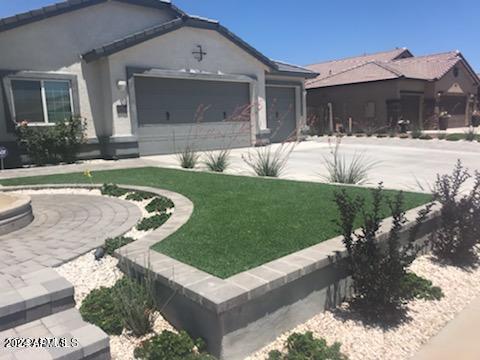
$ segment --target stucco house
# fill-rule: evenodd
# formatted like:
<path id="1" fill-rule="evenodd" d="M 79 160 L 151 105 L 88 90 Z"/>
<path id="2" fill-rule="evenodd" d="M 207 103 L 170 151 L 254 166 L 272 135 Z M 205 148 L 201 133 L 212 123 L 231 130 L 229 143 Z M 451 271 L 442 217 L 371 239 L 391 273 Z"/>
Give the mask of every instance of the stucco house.
<path id="1" fill-rule="evenodd" d="M 469 125 L 472 112 L 478 107 L 480 79 L 460 52 L 456 51 L 423 56 L 415 56 L 405 47 L 394 50 L 325 62 L 308 66 L 310 70 L 320 73 L 317 77 L 306 82 L 308 111 L 312 118 L 329 131 L 341 125 L 347 130 L 352 123 L 354 130 L 379 129 L 395 126 L 401 119 L 410 121 L 412 128 L 431 129 L 438 127 L 438 114 L 446 110 L 451 116 L 449 127 L 461 127 Z"/>
<path id="2" fill-rule="evenodd" d="M 14 124 L 27 120 L 30 126 L 47 126 L 76 114 L 87 120 L 88 142 L 81 153 L 85 157 L 125 157 L 176 152 L 189 143 L 199 149 L 212 149 L 224 146 L 250 146 L 269 136 L 271 141 L 283 141 L 305 121 L 306 111 L 304 80 L 317 75 L 311 70 L 269 59 L 216 21 L 188 15 L 170 2 L 159 0 L 71 0 L 0 20 L 0 68 L 1 86 L 0 109 L 0 143 L 15 152 Z"/>

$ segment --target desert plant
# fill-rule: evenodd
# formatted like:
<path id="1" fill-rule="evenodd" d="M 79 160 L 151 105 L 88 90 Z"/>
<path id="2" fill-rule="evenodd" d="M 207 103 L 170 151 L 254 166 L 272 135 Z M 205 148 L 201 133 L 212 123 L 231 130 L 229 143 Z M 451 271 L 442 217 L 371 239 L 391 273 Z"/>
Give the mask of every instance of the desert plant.
<path id="1" fill-rule="evenodd" d="M 205 154 L 205 158 L 204 162 L 207 167 L 210 171 L 217 172 L 223 172 L 229 167 L 230 163 L 230 150 L 224 149 L 224 150 L 213 152 L 208 152 Z"/>
<path id="2" fill-rule="evenodd" d="M 385 199 L 382 184 L 377 188 L 372 190 L 372 203 L 367 207 L 365 203 L 366 199 L 361 197 L 351 198 L 345 189 L 335 193 L 335 201 L 339 210 L 340 216 L 338 223 L 348 255 L 347 260 L 347 269 L 352 277 L 355 296 L 352 303 L 368 316 L 375 320 L 388 316 L 395 316 L 408 298 L 408 294 L 402 293 L 401 285 L 407 273 L 407 268 L 413 261 L 419 249 L 415 242 L 417 234 L 430 211 L 432 203 L 419 212 L 416 222 L 411 228 L 405 244 L 401 243 L 401 234 L 406 222 L 405 212 L 403 208 L 403 193 L 399 192 L 391 199 Z M 385 241 L 381 245 L 378 239 L 378 234 L 383 218 L 381 209 L 386 201 L 389 206 L 392 217 L 392 227 Z M 361 230 L 358 234 L 353 230 L 359 214 L 361 214 Z"/>
<path id="3" fill-rule="evenodd" d="M 29 126 L 27 122 L 23 122 L 17 125 L 16 130 L 17 140 L 21 149 L 25 151 L 30 159 L 38 166 L 49 164 L 56 164 L 60 162 L 72 163 L 76 161 L 80 146 L 85 143 L 86 135 L 86 121 L 78 117 L 74 117 L 66 121 L 61 121 L 53 126 L 39 127 L 35 127 Z"/>
<path id="4" fill-rule="evenodd" d="M 464 137 L 466 141 L 470 141 L 471 142 L 477 140 L 478 137 L 476 129 L 472 127 L 471 127 L 465 132 L 464 136 L 465 135 Z"/>
<path id="5" fill-rule="evenodd" d="M 378 162 L 373 161 L 366 158 L 364 153 L 355 153 L 350 161 L 347 160 L 346 156 L 340 153 L 341 139 L 337 139 L 334 147 L 329 140 L 330 152 L 330 157 L 323 157 L 328 174 L 329 175 L 322 177 L 327 181 L 335 183 L 352 184 L 365 184 L 368 180 L 368 172 L 378 165 Z"/>
<path id="6" fill-rule="evenodd" d="M 401 133 L 399 136 L 400 139 L 408 139 L 411 137 L 407 134 L 405 134 Z"/>
<path id="7" fill-rule="evenodd" d="M 200 157 L 200 155 L 189 146 L 186 146 L 183 150 L 183 151 L 177 154 L 177 158 L 179 162 L 181 167 L 187 169 L 194 169 L 196 166 Z"/>
<path id="8" fill-rule="evenodd" d="M 114 252 L 118 249 L 135 241 L 134 239 L 129 237 L 119 236 L 119 237 L 107 239 L 105 242 L 104 249 L 106 254 L 113 256 Z"/>
<path id="9" fill-rule="evenodd" d="M 420 139 L 420 138 L 423 134 L 422 130 L 418 128 L 414 128 L 411 132 L 411 135 L 412 139 Z"/>
<path id="10" fill-rule="evenodd" d="M 290 335 L 286 342 L 286 352 L 282 353 L 279 351 L 271 351 L 269 354 L 268 360 L 341 360 L 347 360 L 347 357 L 340 352 L 341 344 L 339 343 L 335 343 L 330 347 L 324 339 L 315 339 L 312 332 L 307 332 L 303 334 L 295 333 Z"/>
<path id="11" fill-rule="evenodd" d="M 427 134 L 423 134 L 419 136 L 418 139 L 423 140 L 431 140 L 434 138 L 431 135 Z"/>
<path id="12" fill-rule="evenodd" d="M 444 133 L 438 133 L 437 135 L 437 139 L 442 140 L 446 139 L 447 135 Z"/>
<path id="13" fill-rule="evenodd" d="M 242 155 L 242 158 L 247 165 L 259 176 L 270 177 L 279 177 L 284 171 L 287 164 L 288 160 L 296 145 L 293 141 L 292 143 L 283 143 L 275 147 L 270 145 L 256 149 L 253 153 L 249 152 L 245 155 Z"/>
<path id="14" fill-rule="evenodd" d="M 163 213 L 170 209 L 174 207 L 174 203 L 169 199 L 165 197 L 161 196 L 156 196 L 145 208 L 149 213 L 160 212 L 158 213 Z"/>
<path id="15" fill-rule="evenodd" d="M 102 195 L 116 197 L 120 197 L 128 193 L 129 191 L 130 190 L 120 188 L 115 184 L 103 184 L 100 190 Z"/>
<path id="16" fill-rule="evenodd" d="M 170 218 L 171 214 L 163 213 L 146 218 L 143 218 L 136 226 L 137 230 L 142 231 L 154 230 L 158 228 L 164 224 Z"/>
<path id="17" fill-rule="evenodd" d="M 196 349 L 196 344 L 185 331 L 181 331 L 177 334 L 166 330 L 150 339 L 145 341 L 135 349 L 134 354 L 135 358 L 142 360 L 214 360 L 214 358 L 206 354 L 199 353 Z"/>
<path id="18" fill-rule="evenodd" d="M 116 301 L 112 288 L 101 287 L 103 288 L 96 289 L 89 293 L 82 303 L 80 310 L 83 319 L 88 322 L 97 326 L 110 335 L 120 335 L 123 330 L 123 319 L 117 308 Z"/>
<path id="19" fill-rule="evenodd" d="M 139 202 L 142 201 L 150 199 L 156 196 L 155 195 L 155 194 L 143 191 L 136 191 L 131 193 L 126 196 L 126 200 L 135 201 Z"/>
<path id="20" fill-rule="evenodd" d="M 472 261 L 475 257 L 474 249 L 480 240 L 480 173 L 476 171 L 474 177 L 473 185 L 467 193 L 462 194 L 462 188 L 472 176 L 459 159 L 451 175 L 437 175 L 437 178 L 434 189 L 434 198 L 441 204 L 439 228 L 432 235 L 430 240 L 433 253 L 440 258 L 448 260 L 456 264 L 462 264 Z"/>
<path id="21" fill-rule="evenodd" d="M 118 281 L 112 289 L 115 297 L 115 303 L 117 311 L 121 317 L 124 327 L 131 331 L 133 335 L 139 337 L 151 332 L 154 321 L 154 312 L 155 304 L 153 294 L 153 283 L 149 281 L 147 276 L 141 284 L 127 277 L 124 277 Z"/>
<path id="22" fill-rule="evenodd" d="M 417 299 L 430 300 L 439 300 L 444 297 L 444 293 L 440 287 L 433 286 L 431 281 L 419 276 L 414 273 L 408 272 L 402 279 L 400 286 L 400 291 L 407 300 Z"/>

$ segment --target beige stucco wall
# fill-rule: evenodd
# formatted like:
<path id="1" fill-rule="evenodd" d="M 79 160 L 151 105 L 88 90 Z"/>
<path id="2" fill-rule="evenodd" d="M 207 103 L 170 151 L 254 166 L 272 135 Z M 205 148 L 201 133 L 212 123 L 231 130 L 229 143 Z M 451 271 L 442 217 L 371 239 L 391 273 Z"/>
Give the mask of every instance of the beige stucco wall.
<path id="1" fill-rule="evenodd" d="M 77 76 L 81 115 L 87 119 L 89 136 L 94 138 L 96 131 L 100 136 L 105 130 L 102 124 L 105 117 L 103 96 L 108 95 L 109 90 L 102 87 L 105 63 L 97 62 L 89 65 L 81 61 L 80 55 L 94 48 L 157 24 L 170 20 L 173 16 L 168 12 L 146 7 L 132 5 L 120 2 L 111 1 L 33 23 L 0 33 L 0 69 L 40 71 L 44 72 L 73 74 Z M 0 116 L 0 130 L 4 129 L 4 117 L 1 111 Z M 1 130 L 0 139 L 5 132 Z"/>
<path id="2" fill-rule="evenodd" d="M 179 77 L 181 72 L 198 73 L 200 78 L 208 79 L 208 74 L 242 75 L 254 78 L 253 87 L 254 101 L 258 102 L 258 110 L 253 114 L 252 123 L 257 128 L 266 128 L 265 85 L 265 73 L 268 69 L 265 65 L 217 32 L 212 30 L 185 27 L 135 46 L 112 55 L 108 59 L 109 64 L 112 96 L 111 101 L 113 116 L 113 136 L 124 136 L 136 132 L 135 119 L 131 118 L 131 110 L 128 117 L 119 118 L 116 113 L 116 106 L 120 104 L 122 100 L 130 104 L 129 94 L 118 89 L 117 84 L 119 80 L 127 81 L 126 67 L 150 68 L 164 70 L 179 71 Z M 196 45 L 200 45 L 207 54 L 202 62 L 197 61 L 191 52 L 198 50 Z"/>

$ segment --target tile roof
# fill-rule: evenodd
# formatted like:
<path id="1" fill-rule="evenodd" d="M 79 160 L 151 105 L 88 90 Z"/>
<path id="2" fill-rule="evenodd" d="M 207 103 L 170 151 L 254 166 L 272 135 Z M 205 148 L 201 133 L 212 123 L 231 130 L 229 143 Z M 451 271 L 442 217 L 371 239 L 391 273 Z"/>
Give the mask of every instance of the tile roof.
<path id="1" fill-rule="evenodd" d="M 306 78 L 316 78 L 319 74 L 305 67 L 303 67 L 283 62 L 282 61 L 274 60 L 275 65 L 277 66 L 277 70 L 278 72 L 288 74 L 286 73 L 299 74 L 304 74 Z"/>
<path id="2" fill-rule="evenodd" d="M 422 80 L 431 81 L 441 78 L 461 60 L 470 68 L 468 64 L 459 51 L 454 51 L 436 54 L 414 57 L 408 50 L 402 49 L 405 53 L 392 51 L 331 62 L 308 66 L 310 69 L 318 71 L 322 68 L 325 70 L 329 69 L 335 69 L 330 72 L 321 74 L 315 79 L 308 81 L 306 85 L 307 89 L 332 86 L 400 78 L 418 79 Z M 473 70 L 471 74 L 479 80 Z"/>

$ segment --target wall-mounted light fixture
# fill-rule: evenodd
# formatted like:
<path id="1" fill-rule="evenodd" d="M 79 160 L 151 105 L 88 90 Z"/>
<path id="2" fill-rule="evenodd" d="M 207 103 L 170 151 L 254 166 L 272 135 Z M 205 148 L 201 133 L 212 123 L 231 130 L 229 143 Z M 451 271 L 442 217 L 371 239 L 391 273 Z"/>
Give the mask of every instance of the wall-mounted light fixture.
<path id="1" fill-rule="evenodd" d="M 118 90 L 123 91 L 125 91 L 127 88 L 127 82 L 124 80 L 118 80 L 117 82 L 117 86 Z"/>

